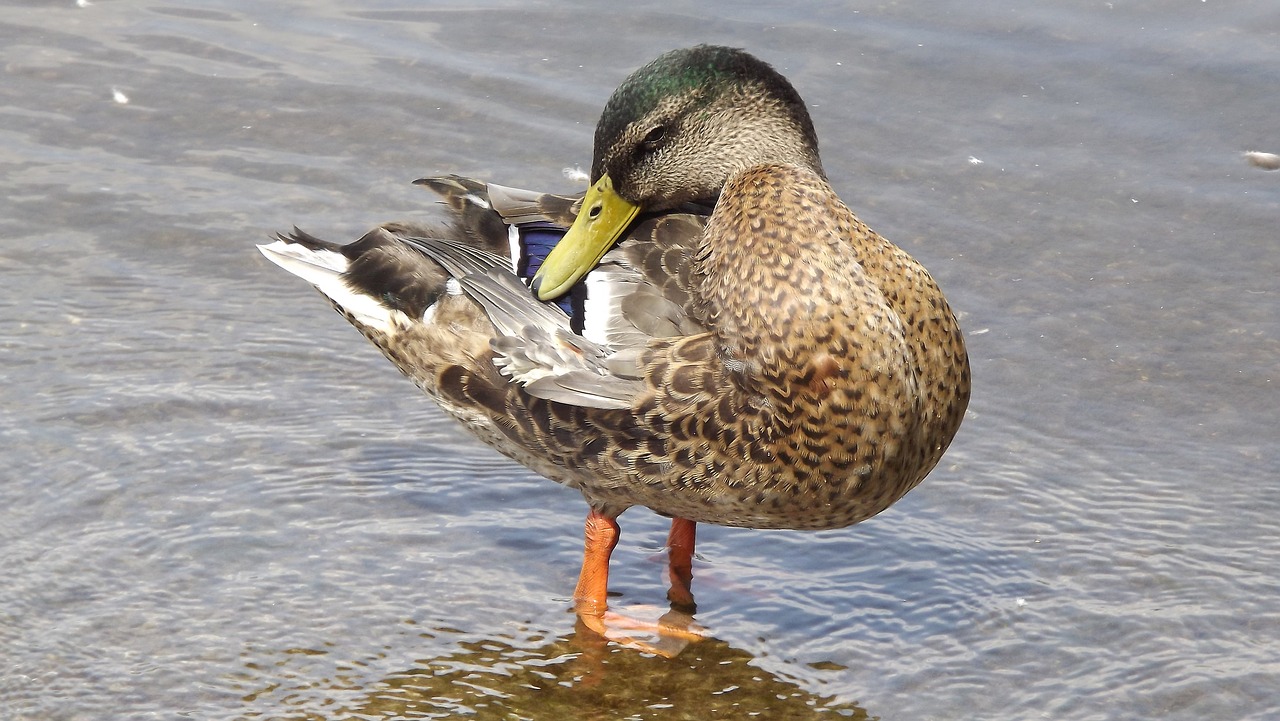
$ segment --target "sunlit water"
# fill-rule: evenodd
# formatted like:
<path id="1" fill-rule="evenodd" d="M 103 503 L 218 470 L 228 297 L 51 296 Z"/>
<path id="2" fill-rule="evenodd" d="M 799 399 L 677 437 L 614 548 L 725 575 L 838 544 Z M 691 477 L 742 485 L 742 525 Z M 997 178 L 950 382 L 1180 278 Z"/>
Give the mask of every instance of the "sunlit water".
<path id="1" fill-rule="evenodd" d="M 1280 151 L 1280 17 L 1268 3 L 1007 3 L 827 4 L 769 9 L 736 5 L 654 6 L 361 3 L 131 2 L 0 4 L 0 233 L 3 475 L 0 492 L 0 718 L 589 718 L 1266 719 L 1280 717 L 1280 431 L 1280 176 L 1245 164 L 1243 150 Z M 926 483 L 881 517 L 849 530 L 812 534 L 702 528 L 694 580 L 700 619 L 716 637 L 668 660 L 601 643 L 576 628 L 568 603 L 580 557 L 582 500 L 491 453 L 449 422 L 310 289 L 266 263 L 251 246 L 294 223 L 325 236 L 351 239 L 375 222 L 436 212 L 412 178 L 457 171 L 516 186 L 571 190 L 560 169 L 588 163 L 592 128 L 604 99 L 629 71 L 667 48 L 707 41 L 747 47 L 786 72 L 812 107 L 832 182 L 863 219 L 925 261 L 963 317 L 976 376 L 972 409 L 951 451 Z M 625 515 L 612 585 L 622 605 L 663 604 L 662 521 L 640 508 Z"/>

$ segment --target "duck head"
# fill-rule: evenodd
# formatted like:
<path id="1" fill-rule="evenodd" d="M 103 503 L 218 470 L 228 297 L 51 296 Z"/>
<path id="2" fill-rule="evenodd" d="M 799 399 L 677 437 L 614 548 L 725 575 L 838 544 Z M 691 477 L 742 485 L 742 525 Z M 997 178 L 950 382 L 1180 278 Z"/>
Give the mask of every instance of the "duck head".
<path id="1" fill-rule="evenodd" d="M 599 261 L 639 214 L 669 210 L 690 202 L 713 204 L 727 181 L 738 172 L 763 164 L 788 164 L 802 166 L 822 175 L 815 131 L 805 105 L 793 86 L 771 66 L 741 50 L 714 45 L 670 51 L 631 74 L 608 100 L 596 128 L 590 186 L 573 226 L 547 257 L 532 282 L 539 299 L 550 300 L 564 293 Z"/>

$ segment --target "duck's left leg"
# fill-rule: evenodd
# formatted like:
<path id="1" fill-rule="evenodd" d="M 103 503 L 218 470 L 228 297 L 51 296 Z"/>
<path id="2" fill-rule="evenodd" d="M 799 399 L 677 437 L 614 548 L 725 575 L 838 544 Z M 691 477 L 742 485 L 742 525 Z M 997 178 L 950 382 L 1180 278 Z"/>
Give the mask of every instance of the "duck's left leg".
<path id="1" fill-rule="evenodd" d="M 583 562 L 574 595 L 575 610 L 588 626 L 603 634 L 604 628 L 600 621 L 607 608 L 607 590 L 610 558 L 620 536 L 620 529 L 615 516 L 608 515 L 592 507 L 586 519 L 584 533 L 585 538 Z"/>
<path id="2" fill-rule="evenodd" d="M 696 532 L 696 522 L 678 517 L 673 519 L 667 541 L 668 555 L 668 575 L 670 586 L 667 594 L 673 610 L 682 612 L 691 616 L 697 611 L 691 589 L 692 575 L 692 560 L 694 552 Z"/>

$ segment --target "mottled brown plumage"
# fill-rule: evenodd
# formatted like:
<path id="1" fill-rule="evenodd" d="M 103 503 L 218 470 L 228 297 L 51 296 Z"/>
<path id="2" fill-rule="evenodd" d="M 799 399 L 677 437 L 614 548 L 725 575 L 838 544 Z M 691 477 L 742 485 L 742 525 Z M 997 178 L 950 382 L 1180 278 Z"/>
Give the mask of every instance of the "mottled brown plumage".
<path id="1" fill-rule="evenodd" d="M 741 51 L 702 47 L 667 54 L 629 78 L 608 103 L 598 129 L 591 190 L 584 199 L 534 194 L 453 177 L 424 180 L 453 210 L 448 233 L 407 224 L 384 225 L 349 247 L 332 245 L 298 232 L 264 248 L 268 256 L 317 285 L 410 378 L 485 442 L 544 476 L 580 490 L 590 506 L 588 553 L 577 595 L 584 618 L 602 614 L 608 553 L 616 539 L 616 516 L 634 504 L 686 521 L 755 528 L 827 529 L 847 526 L 879 513 L 916 485 L 935 466 L 960 425 L 969 396 L 969 371 L 961 330 L 937 285 L 919 262 L 868 228 L 837 198 L 822 172 L 812 125 L 796 91 L 771 68 Z M 517 278 L 527 260 L 509 244 L 515 226 L 531 222 L 565 223 L 578 213 L 578 220 L 561 245 L 600 243 L 565 266 L 559 246 L 538 272 L 533 287 L 588 289 L 582 318 L 535 299 Z M 681 547 L 692 553 L 692 523 L 680 527 Z M 619 206 L 622 228 L 597 228 Z M 591 522 L 603 527 L 604 540 L 592 540 Z"/>

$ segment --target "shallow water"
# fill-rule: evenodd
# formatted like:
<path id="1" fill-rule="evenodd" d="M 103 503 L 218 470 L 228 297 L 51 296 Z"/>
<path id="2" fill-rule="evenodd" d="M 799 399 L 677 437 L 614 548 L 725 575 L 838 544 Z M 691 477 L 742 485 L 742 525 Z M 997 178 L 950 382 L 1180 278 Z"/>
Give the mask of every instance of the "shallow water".
<path id="1" fill-rule="evenodd" d="M 0 189 L 3 478 L 0 497 L 0 718 L 447 718 L 798 718 L 991 719 L 1274 718 L 1280 715 L 1280 497 L 1280 394 L 1280 176 L 1245 164 L 1243 150 L 1280 151 L 1280 16 L 1265 2 L 970 4 L 821 3 L 802 10 L 716 5 L 483 4 L 102 2 L 0 3 Z M 605 98 L 629 71 L 667 48 L 707 41 L 747 47 L 782 69 L 811 104 L 832 182 L 861 217 L 926 263 L 963 317 L 976 377 L 971 411 L 952 449 L 927 482 L 882 516 L 849 530 L 813 534 L 702 528 L 695 577 L 700 619 L 716 637 L 668 660 L 596 643 L 567 612 L 580 554 L 581 499 L 492 454 L 447 420 L 310 290 L 264 261 L 251 246 L 295 223 L 324 236 L 353 238 L 375 222 L 435 212 L 412 178 L 454 171 L 517 186 L 571 190 L 560 168 L 588 164 L 592 127 Z M 626 514 L 612 582 L 621 605 L 663 604 L 662 521 L 640 508 Z"/>

